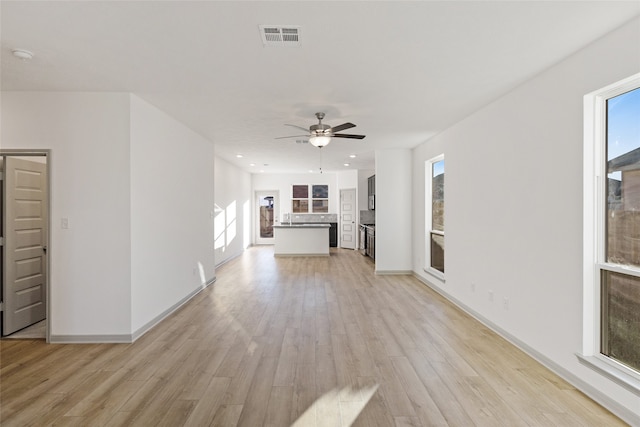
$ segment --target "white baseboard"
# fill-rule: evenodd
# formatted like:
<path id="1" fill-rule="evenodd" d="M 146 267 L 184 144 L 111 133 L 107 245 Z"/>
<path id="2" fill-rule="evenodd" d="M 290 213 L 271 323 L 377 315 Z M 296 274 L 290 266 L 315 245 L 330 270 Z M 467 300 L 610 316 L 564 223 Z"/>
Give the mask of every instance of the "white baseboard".
<path id="1" fill-rule="evenodd" d="M 177 310 L 202 291 L 215 282 L 216 278 L 215 276 L 203 285 L 189 293 L 189 294 L 138 329 L 131 334 L 101 335 L 55 335 L 51 334 L 49 342 L 53 344 L 80 344 L 84 343 L 88 344 L 103 343 L 133 343 L 139 338 Z"/>
<path id="2" fill-rule="evenodd" d="M 216 264 L 215 267 L 216 269 L 231 261 L 236 258 L 237 258 L 243 254 L 245 250 L 244 248 L 243 250 L 238 253 L 231 256 Z"/>
<path id="3" fill-rule="evenodd" d="M 49 344 L 91 344 L 114 343 L 132 343 L 132 334 L 108 335 L 58 335 L 50 334 Z"/>
<path id="4" fill-rule="evenodd" d="M 440 288 L 434 285 L 414 271 L 413 276 L 430 288 L 441 295 L 459 308 L 502 337 L 572 385 L 577 389 L 595 401 L 632 426 L 640 426 L 640 416 L 633 412 L 561 366 L 556 363 L 480 314 L 463 303 Z"/>
<path id="5" fill-rule="evenodd" d="M 374 273 L 376 275 L 410 275 L 414 272 L 410 270 L 375 270 Z"/>

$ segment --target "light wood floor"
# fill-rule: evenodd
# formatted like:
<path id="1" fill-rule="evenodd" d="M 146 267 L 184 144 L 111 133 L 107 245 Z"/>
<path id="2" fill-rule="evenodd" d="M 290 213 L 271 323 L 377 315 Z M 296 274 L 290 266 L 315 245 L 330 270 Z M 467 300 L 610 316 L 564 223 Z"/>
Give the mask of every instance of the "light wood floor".
<path id="1" fill-rule="evenodd" d="M 255 247 L 217 270 L 218 281 L 134 344 L 48 345 L 36 340 L 1 341 L 1 400 L 0 425 L 5 426 L 48 425 L 117 426 L 123 425 L 150 426 L 348 426 L 613 426 L 625 424 L 581 393 L 410 276 L 374 276 L 372 261 L 351 250 L 334 250 L 330 258 L 274 258 L 272 247 Z"/>

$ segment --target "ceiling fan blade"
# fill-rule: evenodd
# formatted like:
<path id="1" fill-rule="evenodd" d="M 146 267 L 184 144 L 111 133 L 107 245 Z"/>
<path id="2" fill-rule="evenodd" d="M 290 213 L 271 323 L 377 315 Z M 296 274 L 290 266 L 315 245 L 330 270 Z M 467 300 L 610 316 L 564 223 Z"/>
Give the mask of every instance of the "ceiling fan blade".
<path id="1" fill-rule="evenodd" d="M 355 124 L 348 122 L 331 128 L 331 131 L 335 133 L 336 132 L 340 132 L 340 131 L 352 128 L 356 126 Z"/>
<path id="2" fill-rule="evenodd" d="M 333 134 L 332 137 L 344 138 L 357 139 L 364 139 L 365 137 L 365 135 L 347 134 Z"/>
<path id="3" fill-rule="evenodd" d="M 294 127 L 298 129 L 302 130 L 306 132 L 309 132 L 309 129 L 308 128 L 304 128 L 296 125 L 288 124 L 284 124 L 287 126 Z"/>
<path id="4" fill-rule="evenodd" d="M 277 137 L 273 139 L 279 139 L 294 138 L 298 138 L 302 137 L 306 138 L 310 136 L 307 134 L 303 135 L 295 135 L 289 136 Z"/>

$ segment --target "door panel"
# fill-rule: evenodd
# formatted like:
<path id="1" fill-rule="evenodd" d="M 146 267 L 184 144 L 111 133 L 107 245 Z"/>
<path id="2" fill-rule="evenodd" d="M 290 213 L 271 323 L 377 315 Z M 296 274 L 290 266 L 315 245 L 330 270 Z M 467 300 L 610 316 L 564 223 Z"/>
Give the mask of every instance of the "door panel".
<path id="1" fill-rule="evenodd" d="M 356 249 L 356 233 L 355 226 L 356 204 L 356 189 L 347 189 L 345 190 L 340 190 L 340 213 L 341 217 L 340 242 L 340 248 Z"/>
<path id="2" fill-rule="evenodd" d="M 3 297 L 4 306 L 2 335 L 7 335 L 46 318 L 46 251 L 47 201 L 46 164 L 24 160 L 8 156 L 4 163 L 4 181 L 5 209 L 3 229 L 4 240 Z"/>

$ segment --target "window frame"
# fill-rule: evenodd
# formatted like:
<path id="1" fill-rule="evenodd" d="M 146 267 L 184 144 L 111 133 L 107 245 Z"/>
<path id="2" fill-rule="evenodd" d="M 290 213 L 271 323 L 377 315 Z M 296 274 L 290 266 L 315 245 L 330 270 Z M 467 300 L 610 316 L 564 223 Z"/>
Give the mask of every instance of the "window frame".
<path id="1" fill-rule="evenodd" d="M 446 159 L 444 153 L 425 161 L 425 175 L 424 179 L 425 185 L 425 225 L 424 248 L 425 252 L 424 257 L 424 271 L 428 273 L 443 282 L 445 282 L 445 273 L 431 267 L 431 233 L 445 236 L 443 231 L 433 229 L 433 170 L 433 165 Z M 445 193 L 445 201 L 446 199 L 446 191 Z M 446 260 L 446 251 L 445 258 Z"/>
<path id="2" fill-rule="evenodd" d="M 640 278 L 640 267 L 626 266 L 606 262 L 606 208 L 607 198 L 605 187 L 607 181 L 606 160 L 607 128 L 607 100 L 640 87 L 640 72 L 625 79 L 588 94 L 584 96 L 583 204 L 583 329 L 582 352 L 577 354 L 580 362 L 640 396 L 640 372 L 621 363 L 601 353 L 602 325 L 601 313 L 602 271 L 611 271 Z"/>

